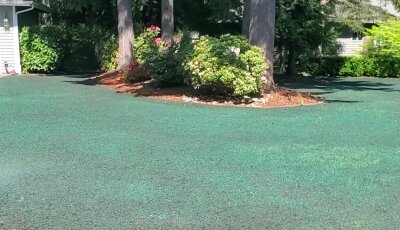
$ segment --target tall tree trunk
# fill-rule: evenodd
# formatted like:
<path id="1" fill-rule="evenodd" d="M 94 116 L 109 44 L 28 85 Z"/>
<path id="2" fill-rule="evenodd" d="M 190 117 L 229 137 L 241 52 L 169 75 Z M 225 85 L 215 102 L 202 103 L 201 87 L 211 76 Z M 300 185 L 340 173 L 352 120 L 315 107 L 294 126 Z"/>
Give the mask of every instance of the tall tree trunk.
<path id="1" fill-rule="evenodd" d="M 279 59 L 278 57 L 279 69 L 279 73 L 281 74 L 286 73 L 287 70 L 286 65 L 288 54 L 287 48 L 282 45 L 279 45 L 278 49 Z"/>
<path id="2" fill-rule="evenodd" d="M 244 0 L 244 4 L 242 26 L 242 35 L 247 38 L 249 38 L 250 21 L 251 13 L 251 0 Z"/>
<path id="3" fill-rule="evenodd" d="M 269 67 L 266 73 L 267 82 L 265 86 L 265 91 L 270 92 L 274 90 L 275 86 L 273 76 L 274 50 L 275 28 L 275 20 L 276 4 L 276 0 L 251 0 L 251 12 L 250 21 L 249 40 L 251 44 L 261 47 L 264 50 L 267 62 Z"/>
<path id="4" fill-rule="evenodd" d="M 173 40 L 174 32 L 174 11 L 173 0 L 163 0 L 161 1 L 162 5 L 162 38 L 165 43 L 169 45 L 172 44 Z"/>
<path id="5" fill-rule="evenodd" d="M 118 14 L 118 23 L 119 45 L 119 63 L 118 70 L 122 70 L 127 69 L 129 65 L 133 60 L 134 53 L 133 52 L 134 33 L 133 29 L 132 8 L 132 0 L 117 0 Z"/>
<path id="6" fill-rule="evenodd" d="M 290 48 L 289 46 L 289 51 L 288 64 L 287 73 L 288 75 L 293 77 L 297 75 L 297 63 L 298 53 L 295 47 L 291 46 Z"/>

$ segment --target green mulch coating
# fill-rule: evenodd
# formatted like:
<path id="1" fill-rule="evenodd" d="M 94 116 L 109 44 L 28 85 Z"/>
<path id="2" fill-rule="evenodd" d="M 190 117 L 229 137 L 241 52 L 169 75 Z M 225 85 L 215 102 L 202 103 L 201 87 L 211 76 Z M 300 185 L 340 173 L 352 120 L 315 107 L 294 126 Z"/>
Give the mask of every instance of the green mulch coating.
<path id="1" fill-rule="evenodd" d="M 79 84 L 82 78 L 53 76 L 49 77 L 8 77 L 0 79 L 0 229 L 262 229 L 398 229 L 400 225 L 400 79 L 349 79 L 332 82 L 294 83 L 287 85 L 325 96 L 329 103 L 316 106 L 269 110 L 205 106 L 157 102 L 149 99 L 117 94 L 103 87 Z"/>

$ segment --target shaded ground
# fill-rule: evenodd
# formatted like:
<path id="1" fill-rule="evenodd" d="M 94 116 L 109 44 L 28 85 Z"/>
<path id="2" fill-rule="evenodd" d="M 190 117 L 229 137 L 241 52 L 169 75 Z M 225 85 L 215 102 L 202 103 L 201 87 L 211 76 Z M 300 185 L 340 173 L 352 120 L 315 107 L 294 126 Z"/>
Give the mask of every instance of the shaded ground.
<path id="1" fill-rule="evenodd" d="M 330 103 L 317 106 L 267 110 L 205 106 L 156 102 L 149 99 L 114 93 L 102 87 L 69 83 L 83 78 L 53 77 L 10 77 L 0 79 L 0 229 L 249 229 L 368 229 L 396 229 L 400 224 L 400 81 L 391 79 L 351 79 L 332 82 L 313 82 L 313 84 L 281 83 L 301 90 L 312 91 L 324 96 Z"/>

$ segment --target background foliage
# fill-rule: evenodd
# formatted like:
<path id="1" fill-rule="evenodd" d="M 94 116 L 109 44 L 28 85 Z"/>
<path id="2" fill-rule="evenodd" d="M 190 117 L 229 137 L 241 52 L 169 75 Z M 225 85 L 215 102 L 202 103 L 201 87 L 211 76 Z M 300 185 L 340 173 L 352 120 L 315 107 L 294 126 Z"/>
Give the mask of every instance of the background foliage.
<path id="1" fill-rule="evenodd" d="M 63 26 L 63 32 L 49 31 L 48 36 L 35 27 L 29 32 L 25 31 L 21 36 L 24 71 L 35 72 L 49 72 L 60 70 L 72 72 L 86 69 L 108 71 L 116 69 L 118 58 L 116 35 L 117 31 L 116 0 L 48 0 L 53 10 L 50 18 L 44 18 L 43 22 L 49 30 L 60 30 Z M 391 16 L 378 7 L 371 6 L 367 1 L 355 0 L 332 0 L 328 1 L 314 0 L 277 0 L 277 10 L 275 68 L 277 72 L 295 75 L 306 66 L 316 65 L 316 60 L 325 60 L 318 62 L 318 66 L 331 62 L 336 64 L 328 67 L 327 71 L 314 70 L 313 73 L 326 72 L 333 76 L 340 62 L 340 58 L 324 58 L 328 56 L 336 56 L 340 50 L 340 46 L 336 41 L 336 37 L 344 27 L 359 32 L 364 32 L 363 21 L 379 18 L 383 20 Z M 234 35 L 240 34 L 243 14 L 243 0 L 180 0 L 174 1 L 175 19 L 175 26 L 178 31 L 197 31 L 202 35 L 207 35 L 216 37 L 228 33 Z M 149 57 L 155 60 L 146 62 L 147 68 L 152 70 L 155 80 L 161 85 L 173 82 L 180 84 L 190 82 L 190 77 L 182 77 L 188 72 L 178 65 L 177 70 L 173 69 L 187 53 L 181 43 L 165 49 L 147 47 L 145 50 L 150 50 Z M 368 46 L 368 57 L 374 57 L 376 61 L 381 55 L 383 60 L 398 56 L 398 45 L 399 24 L 395 21 L 384 21 L 379 23 L 379 27 L 367 31 L 372 40 L 379 41 Z M 148 42 L 140 44 L 141 34 L 150 24 L 161 25 L 161 7 L 160 1 L 148 0 L 133 0 L 133 6 L 135 29 L 139 44 L 136 48 L 154 44 Z M 393 71 L 377 71 L 383 76 L 392 75 Z M 396 6 L 400 6 L 399 0 L 391 0 Z M 138 59 L 144 54 L 138 49 Z M 345 69 L 352 69 L 353 63 Z M 175 78 L 176 71 L 181 72 Z M 56 38 L 50 38 L 53 34 Z"/>

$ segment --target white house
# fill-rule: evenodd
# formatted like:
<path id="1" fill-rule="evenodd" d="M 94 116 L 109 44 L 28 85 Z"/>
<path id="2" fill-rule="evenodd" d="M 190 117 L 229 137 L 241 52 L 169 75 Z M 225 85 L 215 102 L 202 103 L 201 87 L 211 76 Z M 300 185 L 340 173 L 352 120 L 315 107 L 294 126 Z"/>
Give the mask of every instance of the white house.
<path id="1" fill-rule="evenodd" d="M 340 56 L 352 56 L 357 55 L 363 50 L 363 46 L 367 41 L 366 37 L 363 34 L 354 32 L 349 29 L 348 30 L 344 30 L 337 40 L 341 47 L 341 51 Z M 384 0 L 369 0 L 371 6 L 381 8 L 387 14 L 395 17 L 400 18 L 400 13 L 390 1 Z M 367 28 L 372 28 L 378 18 L 380 20 L 379 16 L 371 16 L 371 18 L 365 20 L 363 25 Z"/>
<path id="2" fill-rule="evenodd" d="M 39 13 L 44 12 L 50 12 L 50 9 L 46 6 L 36 1 L 16 0 L 0 0 L 0 74 L 13 73 L 21 73 L 21 63 L 19 43 L 19 31 L 22 26 L 28 26 L 36 24 L 39 22 Z"/>

